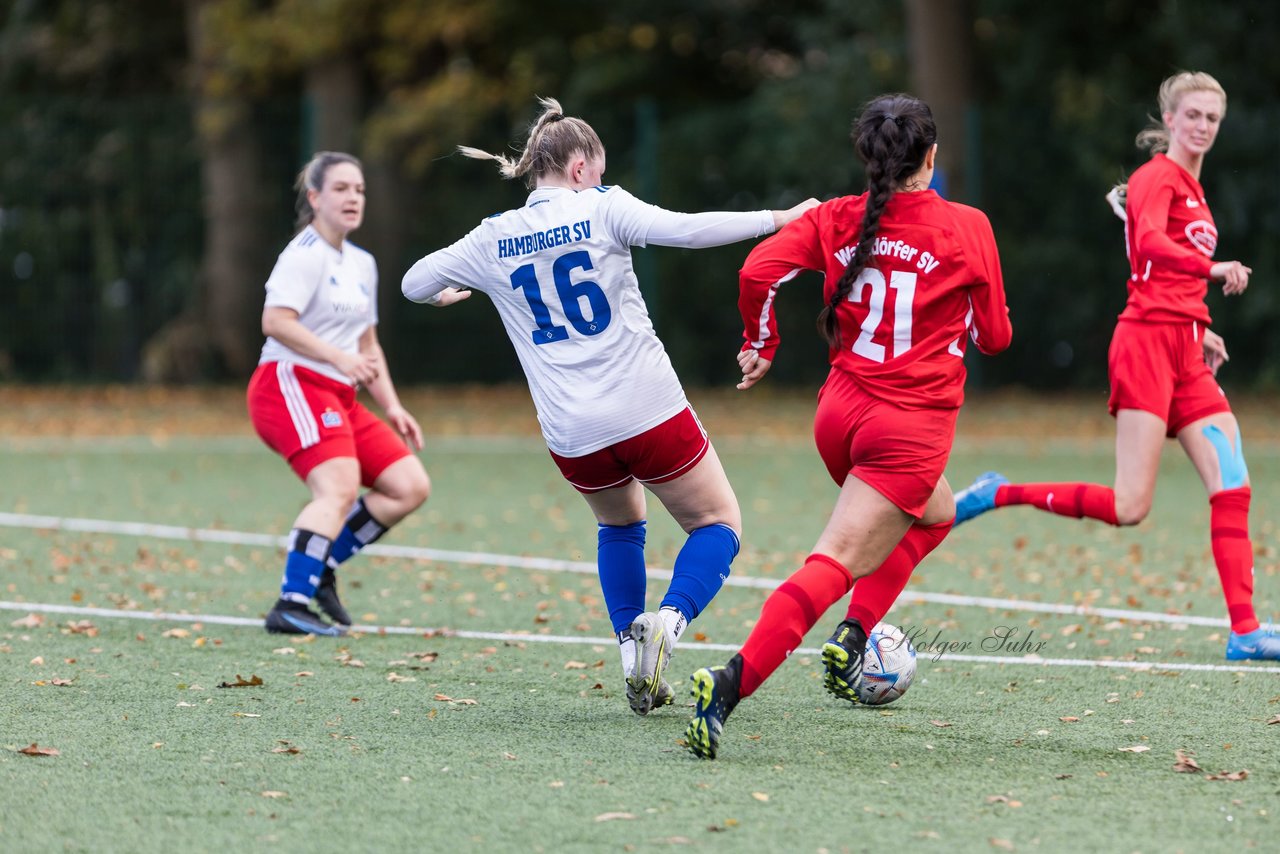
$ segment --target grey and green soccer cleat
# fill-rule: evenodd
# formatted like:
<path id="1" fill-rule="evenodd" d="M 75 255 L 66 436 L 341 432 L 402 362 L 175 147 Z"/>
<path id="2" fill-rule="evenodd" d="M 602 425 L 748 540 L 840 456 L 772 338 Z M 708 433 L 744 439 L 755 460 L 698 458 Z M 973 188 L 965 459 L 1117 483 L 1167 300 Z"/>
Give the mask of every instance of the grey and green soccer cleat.
<path id="1" fill-rule="evenodd" d="M 654 708 L 669 704 L 675 694 L 662 677 L 671 657 L 671 645 L 661 616 L 652 612 L 645 612 L 634 620 L 629 631 L 636 645 L 636 663 L 634 673 L 627 678 L 628 697 L 632 710 L 638 714 L 645 715 Z"/>
<path id="2" fill-rule="evenodd" d="M 835 697 L 857 703 L 855 688 L 862 674 L 867 635 L 858 621 L 846 619 L 840 623 L 833 634 L 822 646 L 822 660 L 825 667 L 824 686 Z"/>
<path id="3" fill-rule="evenodd" d="M 694 701 L 694 715 L 687 728 L 686 739 L 689 750 L 699 757 L 709 759 L 716 757 L 724 723 L 739 701 L 742 659 L 739 653 L 726 664 L 703 668 L 695 672 L 691 678 L 693 685 L 691 693 Z"/>

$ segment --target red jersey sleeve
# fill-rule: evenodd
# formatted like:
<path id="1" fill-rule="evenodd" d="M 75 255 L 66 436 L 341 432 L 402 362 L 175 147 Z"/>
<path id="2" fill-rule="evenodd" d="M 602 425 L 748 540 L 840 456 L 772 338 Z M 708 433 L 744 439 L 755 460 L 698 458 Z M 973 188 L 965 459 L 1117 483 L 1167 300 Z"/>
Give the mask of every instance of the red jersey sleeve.
<path id="1" fill-rule="evenodd" d="M 761 357 L 772 360 L 780 342 L 774 305 L 778 288 L 804 270 L 823 270 L 821 213 L 825 205 L 809 211 L 755 247 L 748 256 L 739 273 L 739 307 L 744 323 L 744 349 L 756 349 Z"/>
<path id="2" fill-rule="evenodd" d="M 1000 353 L 1010 345 L 1012 338 L 1012 328 L 1007 306 L 997 246 L 990 223 L 986 216 L 975 210 L 971 228 L 973 233 L 971 245 L 975 256 L 973 266 L 978 278 L 970 290 L 969 297 L 973 320 L 970 336 L 981 353 L 989 355 Z"/>
<path id="3" fill-rule="evenodd" d="M 1213 261 L 1203 253 L 1177 243 L 1169 235 L 1170 208 L 1175 196 L 1175 187 L 1168 180 L 1150 180 L 1147 174 L 1135 173 L 1128 186 L 1126 208 L 1129 213 L 1129 227 L 1132 232 L 1131 239 L 1140 257 L 1147 259 L 1162 268 L 1203 278 L 1209 277 Z"/>

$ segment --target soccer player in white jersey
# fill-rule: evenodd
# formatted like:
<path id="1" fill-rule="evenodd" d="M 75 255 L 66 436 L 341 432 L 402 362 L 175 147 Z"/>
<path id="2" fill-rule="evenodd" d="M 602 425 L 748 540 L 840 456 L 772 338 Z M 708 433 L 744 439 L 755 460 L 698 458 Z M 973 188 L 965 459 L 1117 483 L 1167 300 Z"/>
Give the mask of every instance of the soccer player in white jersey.
<path id="1" fill-rule="evenodd" d="M 520 157 L 515 160 L 460 146 L 466 156 L 497 160 L 504 178 L 524 177 L 532 191 L 523 207 L 488 218 L 458 242 L 420 259 L 404 276 L 402 291 L 412 301 L 444 306 L 468 295 L 467 287 L 485 291 L 495 304 L 525 372 L 548 449 L 566 479 L 583 495 L 598 520 L 598 566 L 603 593 L 618 640 L 631 709 L 641 715 L 671 702 L 673 693 L 662 675 L 682 632 L 718 592 L 739 549 L 742 514 L 720 462 L 687 399 L 665 351 L 655 334 L 633 270 L 630 247 L 651 244 L 697 248 L 715 246 L 769 234 L 818 202 L 811 200 L 787 211 L 675 213 L 642 202 L 618 186 L 604 186 L 605 152 L 599 137 L 584 120 L 565 116 L 558 101 L 546 97 Z M 646 610 L 645 532 L 646 505 L 642 484 L 652 490 L 689 536 L 675 560 L 673 579 L 656 613 Z"/>
<path id="2" fill-rule="evenodd" d="M 300 231 L 281 253 L 267 282 L 262 327 L 267 339 L 247 393 L 249 414 L 262 440 L 285 459 L 311 491 L 311 500 L 300 512 L 290 535 L 280 597 L 265 619 L 265 629 L 272 633 L 342 635 L 352 623 L 338 596 L 334 569 L 426 501 L 430 485 L 426 471 L 411 449 L 422 449 L 421 427 L 398 400 L 377 335 L 377 269 L 373 256 L 345 239 L 362 222 L 366 188 L 359 160 L 345 153 L 318 152 L 297 177 Z M 383 410 L 390 427 L 357 400 L 357 385 L 363 386 Z M 332 623 L 308 608 L 312 598 Z M 362 483 L 369 491 L 357 497 Z"/>

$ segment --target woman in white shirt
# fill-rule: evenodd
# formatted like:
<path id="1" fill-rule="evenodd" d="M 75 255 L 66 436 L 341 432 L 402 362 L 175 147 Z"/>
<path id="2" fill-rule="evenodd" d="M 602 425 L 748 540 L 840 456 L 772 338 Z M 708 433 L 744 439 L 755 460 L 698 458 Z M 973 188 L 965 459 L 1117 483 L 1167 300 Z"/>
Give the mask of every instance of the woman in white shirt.
<path id="1" fill-rule="evenodd" d="M 265 618 L 265 628 L 272 633 L 342 635 L 352 623 L 338 596 L 334 569 L 426 501 L 431 484 L 414 451 L 422 448 L 421 427 L 399 402 L 377 335 L 377 268 L 372 256 L 346 239 L 362 223 L 366 188 L 359 160 L 345 153 L 318 152 L 297 177 L 300 231 L 281 253 L 267 282 L 262 327 L 267 339 L 248 391 L 248 409 L 256 430 L 268 446 L 283 456 L 311 491 L 311 500 L 301 511 L 291 532 L 279 599 Z M 384 412 L 390 427 L 357 400 L 357 385 L 364 386 Z M 309 610 L 312 598 L 333 624 Z M 369 489 L 358 497 L 361 484 Z"/>
<path id="2" fill-rule="evenodd" d="M 467 296 L 466 287 L 484 291 L 495 304 L 525 372 L 548 449 L 566 479 L 583 495 L 598 520 L 598 566 L 604 596 L 618 641 L 631 709 L 642 715 L 673 700 L 663 673 L 681 633 L 718 592 L 740 547 L 741 513 L 721 464 L 687 400 L 663 346 L 655 334 L 633 270 L 630 247 L 652 244 L 693 248 L 716 246 L 769 234 L 816 203 L 813 199 L 786 211 L 674 213 L 640 201 L 621 187 L 603 185 L 606 151 L 588 123 L 565 115 L 557 100 L 545 98 L 519 160 L 461 147 L 466 156 L 497 160 L 504 178 L 524 177 L 532 191 L 523 207 L 488 218 L 456 243 L 420 259 L 404 276 L 402 291 L 412 301 L 444 306 Z M 651 489 L 689 536 L 676 559 L 672 581 L 656 613 L 645 609 L 645 496 L 641 484 Z"/>

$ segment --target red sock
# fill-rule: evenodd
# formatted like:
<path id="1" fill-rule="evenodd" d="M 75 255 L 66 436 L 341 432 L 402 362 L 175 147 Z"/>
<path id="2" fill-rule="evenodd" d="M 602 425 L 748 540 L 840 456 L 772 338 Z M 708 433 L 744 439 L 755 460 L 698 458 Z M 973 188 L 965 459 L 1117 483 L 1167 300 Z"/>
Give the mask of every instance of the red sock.
<path id="1" fill-rule="evenodd" d="M 805 564 L 770 594 L 763 606 L 760 618 L 740 651 L 743 661 L 740 690 L 740 697 L 745 698 L 754 692 L 800 643 L 805 634 L 811 629 L 826 610 L 849 591 L 853 581 L 848 569 L 826 555 L 812 554 L 806 560 Z"/>
<path id="2" fill-rule="evenodd" d="M 952 521 L 933 525 L 913 525 L 884 563 L 871 574 L 860 579 L 855 583 L 847 613 L 848 618 L 857 620 L 868 633 L 882 620 L 905 587 L 915 567 L 940 544 L 952 527 Z"/>
<path id="3" fill-rule="evenodd" d="M 1251 487 L 1246 486 L 1221 491 L 1210 497 L 1212 550 L 1227 604 L 1232 632 L 1246 633 L 1256 630 L 1260 626 L 1252 604 L 1253 590 L 1254 555 L 1248 532 L 1248 515 L 1251 498 Z"/>
<path id="4" fill-rule="evenodd" d="M 1096 519 L 1111 525 L 1118 525 L 1115 506 L 1115 494 L 1112 488 L 1097 484 L 1068 482 L 1064 483 L 1043 483 L 999 486 L 995 495 L 995 506 L 1020 505 L 1032 505 L 1042 510 L 1067 517 Z"/>

